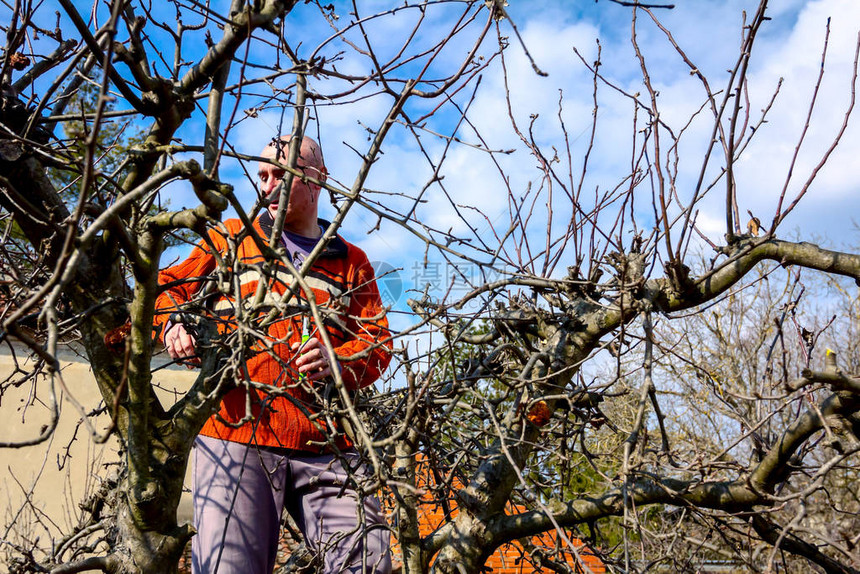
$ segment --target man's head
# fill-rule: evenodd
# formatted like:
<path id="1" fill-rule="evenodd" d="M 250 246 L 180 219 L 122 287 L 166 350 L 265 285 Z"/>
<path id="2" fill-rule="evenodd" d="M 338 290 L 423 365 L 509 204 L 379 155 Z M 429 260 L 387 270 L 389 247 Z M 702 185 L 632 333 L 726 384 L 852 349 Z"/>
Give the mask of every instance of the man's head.
<path id="1" fill-rule="evenodd" d="M 319 229 L 317 224 L 318 204 L 320 186 L 294 176 L 290 192 L 290 197 L 285 216 L 285 229 L 309 237 L 319 236 Z M 296 167 L 306 175 L 320 181 L 325 181 L 327 172 L 324 163 L 322 152 L 318 144 L 312 138 L 304 137 L 302 143 Z M 277 214 L 279 198 L 279 185 L 285 174 L 284 170 L 270 163 L 260 162 L 258 166 L 259 188 L 268 201 L 268 209 L 274 218 Z M 263 158 L 270 158 L 282 164 L 287 164 L 290 136 L 284 136 L 269 143 L 260 154 Z"/>

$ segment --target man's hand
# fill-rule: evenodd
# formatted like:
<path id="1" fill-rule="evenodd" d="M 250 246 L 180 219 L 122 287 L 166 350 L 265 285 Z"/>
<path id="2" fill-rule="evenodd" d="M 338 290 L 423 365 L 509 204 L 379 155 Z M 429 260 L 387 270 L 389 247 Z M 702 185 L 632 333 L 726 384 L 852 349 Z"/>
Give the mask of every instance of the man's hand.
<path id="1" fill-rule="evenodd" d="M 181 323 L 174 323 L 164 335 L 164 339 L 165 347 L 172 358 L 185 364 L 188 369 L 192 369 L 200 364 L 200 360 L 196 355 L 196 338 L 187 331 Z"/>
<path id="2" fill-rule="evenodd" d="M 296 342 L 291 347 L 294 352 L 301 352 L 295 363 L 300 374 L 305 374 L 310 381 L 319 380 L 333 375 L 333 368 L 340 370 L 339 364 L 335 361 L 333 366 L 329 361 L 329 355 L 323 342 L 314 337 L 303 343 Z"/>

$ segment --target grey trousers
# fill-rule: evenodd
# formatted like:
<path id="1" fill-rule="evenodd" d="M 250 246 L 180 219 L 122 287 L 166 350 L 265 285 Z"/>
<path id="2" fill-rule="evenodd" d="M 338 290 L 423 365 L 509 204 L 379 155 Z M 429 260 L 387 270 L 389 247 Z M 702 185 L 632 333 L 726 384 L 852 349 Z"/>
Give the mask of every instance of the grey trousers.
<path id="1" fill-rule="evenodd" d="M 200 574 L 271 574 L 274 568 L 279 536 L 281 510 L 285 506 L 301 529 L 310 550 L 319 557 L 325 573 L 390 573 L 389 532 L 376 497 L 370 496 L 360 499 L 342 461 L 330 454 L 318 455 L 295 452 L 275 452 L 207 437 L 198 437 L 193 450 L 193 479 L 192 488 L 195 534 L 192 540 L 192 573 Z M 356 468 L 358 454 L 346 454 L 351 468 Z"/>

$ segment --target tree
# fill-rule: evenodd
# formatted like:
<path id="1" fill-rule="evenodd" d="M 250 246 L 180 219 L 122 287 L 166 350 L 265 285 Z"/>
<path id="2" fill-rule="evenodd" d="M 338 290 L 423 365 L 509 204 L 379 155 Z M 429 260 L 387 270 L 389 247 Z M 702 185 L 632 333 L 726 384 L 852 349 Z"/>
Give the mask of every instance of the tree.
<path id="1" fill-rule="evenodd" d="M 751 214 L 745 229 L 739 216 L 750 200 L 740 164 L 765 129 L 773 100 L 749 90 L 758 37 L 769 21 L 767 1 L 762 0 L 742 23 L 739 52 L 726 80 L 709 79 L 658 19 L 668 6 L 616 1 L 601 8 L 632 15 L 632 42 L 643 88 L 637 93 L 616 84 L 604 71 L 599 50 L 579 62 L 590 77 L 594 108 L 584 148 L 569 136 L 561 99 L 558 114 L 559 140 L 547 141 L 535 116 L 526 128 L 519 119 L 508 70 L 514 57 L 526 58 L 537 77 L 543 73 L 503 2 L 396 3 L 371 16 L 360 6 L 232 1 L 229 10 L 176 2 L 165 8 L 119 1 L 93 7 L 89 20 L 69 0 L 58 0 L 61 15 L 55 25 L 43 4 L 20 3 L 5 9 L 7 42 L 1 66 L 0 206 L 27 239 L 4 245 L 3 339 L 25 343 L 44 379 L 32 371 L 16 373 L 0 387 L 38 380 L 48 389 L 63 385 L 57 346 L 71 334 L 80 339 L 122 448 L 123 470 L 86 504 L 89 518 L 54 542 L 10 541 L 17 571 L 172 572 L 192 532 L 175 518 L 192 441 L 225 392 L 237 384 L 247 353 L 267 352 L 263 330 L 271 309 L 264 294 L 249 302 L 235 328 L 220 334 L 202 300 L 186 319 L 196 321 L 203 359 L 198 379 L 174 404 L 164 404 L 151 388 L 152 324 L 166 237 L 180 229 L 204 239 L 230 208 L 247 222 L 258 214 L 230 181 L 251 189 L 255 158 L 248 153 L 242 127 L 263 116 L 274 135 L 315 131 L 332 160 L 325 119 L 355 113 L 363 139 L 342 137 L 353 156 L 354 182 L 327 181 L 335 214 L 325 238 L 363 216 L 369 229 L 412 236 L 424 250 L 419 270 L 443 263 L 453 274 L 440 295 L 422 286 L 410 304 L 415 320 L 397 327 L 399 363 L 385 392 L 354 398 L 336 376 L 322 420 L 347 421 L 373 473 L 364 490 L 391 494 L 404 572 L 476 572 L 500 544 L 556 530 L 560 548 L 533 551 L 524 559 L 563 573 L 562 554 L 581 552 L 569 539 L 582 538 L 620 571 L 639 571 L 670 562 L 681 571 L 711 557 L 728 558 L 757 571 L 810 566 L 829 572 L 856 572 L 860 562 L 851 522 L 858 501 L 849 493 L 860 428 L 856 350 L 845 344 L 825 356 L 819 343 L 835 329 L 854 330 L 853 305 L 838 311 L 837 322 L 810 321 L 791 333 L 785 324 L 806 312 L 797 275 L 860 279 L 860 256 L 780 238 L 787 217 L 814 194 L 816 177 L 844 135 L 853 106 L 856 60 L 843 121 L 799 187 L 788 186 L 800 164 L 789 158 L 785 186 L 764 223 Z M 639 32 L 659 33 L 698 85 L 699 107 L 677 122 L 665 112 Z M 616 93 L 632 106 L 628 165 L 610 187 L 589 178 L 601 138 L 600 102 Z M 474 104 L 491 78 L 508 96 L 496 124 L 506 124 L 537 167 L 522 188 L 514 177 L 525 161 L 476 129 Z M 121 171 L 100 167 L 99 135 L 116 117 L 147 126 L 142 142 L 132 145 Z M 496 168 L 499 180 L 486 185 L 508 216 L 456 186 L 464 158 L 477 158 Z M 418 510 L 428 502 L 457 501 L 442 527 L 421 537 Z M 67 116 L 65 105 L 86 75 L 100 86 L 93 110 Z M 200 279 L 231 295 L 234 277 L 247 270 L 227 252 L 215 276 Z M 287 265 L 299 289 L 304 279 L 277 247 L 277 224 L 258 274 Z M 56 132 L 59 121 L 85 119 L 86 146 L 73 149 Z M 724 228 L 716 238 L 698 221 L 721 194 Z M 61 193 L 46 168 L 81 177 L 74 196 Z M 435 487 L 423 493 L 415 470 L 418 459 L 430 461 Z M 426 166 L 407 175 L 400 164 L 406 143 Z M 188 207 L 169 208 L 165 199 L 188 187 L 195 193 Z M 51 423 L 30 440 L 0 447 L 23 448 L 51 437 Z M 820 528 L 834 517 L 845 521 L 840 540 Z M 760 290 L 750 317 L 741 289 Z M 791 271 L 767 280 L 770 261 Z M 292 177 L 308 177 L 295 167 L 295 148 L 287 164 Z M 326 312 L 312 304 L 306 310 L 320 323 Z M 719 430 L 719 442 L 698 429 Z M 401 170 L 387 183 L 386 166 Z M 774 291 L 779 276 L 791 290 Z M 56 421 L 56 399 L 46 404 Z"/>

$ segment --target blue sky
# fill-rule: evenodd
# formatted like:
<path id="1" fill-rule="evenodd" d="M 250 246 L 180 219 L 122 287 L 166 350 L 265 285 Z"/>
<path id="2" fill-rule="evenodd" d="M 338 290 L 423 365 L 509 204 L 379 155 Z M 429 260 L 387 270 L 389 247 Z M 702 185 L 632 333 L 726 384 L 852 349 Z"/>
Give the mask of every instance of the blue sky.
<path id="1" fill-rule="evenodd" d="M 860 18 L 860 4 L 849 0 L 811 2 L 781 2 L 763 28 L 750 69 L 750 108 L 754 118 L 765 107 L 781 76 L 784 85 L 766 123 L 738 165 L 739 200 L 743 223 L 747 208 L 766 222 L 773 214 L 805 116 L 819 68 L 827 18 L 831 17 L 831 35 L 825 75 L 810 129 L 788 186 L 789 198 L 800 188 L 840 127 L 850 91 L 850 73 Z M 590 74 L 572 53 L 575 46 L 589 61 L 595 57 L 597 37 L 602 42 L 602 74 L 629 92 L 645 91 L 630 40 L 630 10 L 611 3 L 512 2 L 509 10 L 538 66 L 550 75 L 538 78 L 513 38 L 506 56 L 514 115 L 523 130 L 532 115 L 539 115 L 533 126 L 537 141 L 547 148 L 561 145 L 562 135 L 557 119 L 559 96 L 563 95 L 563 116 L 572 141 L 574 170 L 579 169 L 589 134 L 592 107 Z M 856 160 L 860 139 L 855 120 L 801 207 L 783 225 L 781 234 L 838 245 L 855 242 L 853 228 L 858 169 Z M 656 12 L 698 68 L 706 72 L 715 91 L 723 84 L 737 56 L 743 10 L 754 11 L 754 2 L 681 2 L 675 10 Z M 449 151 L 444 169 L 446 187 L 458 202 L 483 210 L 466 215 L 476 228 L 472 240 L 503 233 L 509 220 L 506 185 L 484 154 L 462 146 Z M 519 197 L 540 184 L 534 158 L 521 146 L 508 121 L 499 66 L 487 68 L 469 116 L 492 147 L 518 150 L 497 160 L 506 167 L 511 191 Z M 638 39 L 660 97 L 663 118 L 678 130 L 704 101 L 704 91 L 657 28 L 640 14 Z M 629 170 L 632 130 L 632 107 L 628 100 L 601 86 L 597 137 L 584 187 L 606 189 L 621 181 Z M 376 219 L 359 211 L 352 214 L 346 232 L 375 256 L 403 268 L 408 282 L 421 272 L 410 271 L 423 257 L 423 245 L 392 225 L 383 224 L 381 232 L 363 237 L 362 230 L 373 228 Z M 371 177 L 368 187 L 412 193 L 423 186 L 430 170 L 403 129 L 387 143 L 386 156 Z M 357 118 L 368 126 L 383 107 L 370 99 L 359 108 L 319 112 L 324 132 L 335 131 L 339 140 L 361 142 L 365 136 Z M 692 188 L 711 126 L 706 113 L 691 125 L 681 145 L 679 184 Z M 442 193 L 435 189 L 426 196 L 431 202 L 418 209 L 423 221 L 430 221 L 436 228 L 468 231 Z M 702 231 L 717 243 L 725 233 L 720 186 L 703 204 L 698 220 Z M 351 173 L 349 153 L 333 154 L 329 144 L 326 154 L 335 174 Z M 548 221 L 545 213 L 536 213 L 532 220 L 535 241 L 542 239 Z M 440 132 L 454 124 L 453 115 L 441 116 L 436 123 Z M 464 127 L 456 135 L 474 144 L 477 140 L 473 131 Z M 559 200 L 553 216 L 564 219 L 566 206 Z M 430 149 L 441 156 L 442 144 L 424 140 Z M 648 227 L 648 211 L 643 209 L 641 225 Z M 464 106 L 470 94 L 461 94 L 458 101 Z M 512 37 L 511 30 L 502 23 L 503 33 Z M 438 253 L 435 261 L 448 268 Z"/>
<path id="2" fill-rule="evenodd" d="M 508 230 L 514 197 L 533 211 L 527 229 L 513 232 L 498 255 L 510 264 L 529 267 L 531 257 L 542 249 L 549 228 L 553 239 L 573 212 L 570 202 L 556 185 L 550 215 L 547 209 L 548 189 L 536 169 L 537 160 L 519 141 L 508 117 L 500 58 L 495 58 L 481 73 L 480 89 L 473 95 L 472 85 L 451 97 L 461 109 L 469 105 L 468 120 L 453 135 L 472 145 L 446 145 L 435 133 L 451 135 L 460 118 L 455 107 L 441 98 L 430 101 L 412 100 L 406 108 L 412 120 L 439 106 L 440 111 L 426 122 L 420 140 L 434 163 L 445 155 L 442 185 L 429 186 L 415 212 L 421 222 L 439 230 L 464 234 L 468 243 L 451 245 L 485 262 L 491 259 L 479 246 L 492 247 Z M 825 73 L 811 125 L 787 187 L 789 199 L 806 180 L 840 127 L 850 93 L 851 69 L 860 21 L 860 3 L 855 0 L 775 1 L 751 59 L 749 77 L 749 107 L 754 122 L 782 77 L 781 94 L 737 166 L 738 196 L 743 223 L 747 208 L 767 223 L 784 184 L 817 78 L 828 17 L 831 31 Z M 639 64 L 630 41 L 632 10 L 607 1 L 511 1 L 507 8 L 536 64 L 549 76 L 537 77 L 506 20 L 498 25 L 511 44 L 505 53 L 513 115 L 521 132 L 530 130 L 548 158 L 558 149 L 562 174 L 567 171 L 561 116 L 570 140 L 573 178 L 577 181 L 589 140 L 593 105 L 591 74 L 574 53 L 575 47 L 589 63 L 596 58 L 598 38 L 602 49 L 601 73 L 613 84 L 646 100 Z M 636 35 L 660 100 L 661 118 L 676 130 L 685 129 L 679 149 L 678 195 L 689 198 L 713 124 L 707 111 L 688 124 L 689 117 L 706 102 L 702 88 L 659 29 L 640 11 Z M 840 144 L 799 209 L 784 222 L 780 235 L 841 246 L 858 244 L 854 223 L 859 201 L 860 130 L 854 117 Z M 737 57 L 744 9 L 749 19 L 758 4 L 747 0 L 687 0 L 655 13 L 698 68 L 707 75 L 715 92 L 723 86 Z M 433 296 L 446 297 L 442 284 L 455 272 L 477 275 L 480 270 L 462 262 L 453 267 L 437 252 L 392 222 L 382 221 L 358 206 L 350 212 L 342 234 L 364 248 L 373 260 L 386 261 L 399 270 L 406 289 L 430 283 Z M 392 100 L 371 85 L 357 92 L 348 106 L 331 106 L 321 101 L 314 109 L 310 132 L 319 135 L 333 180 L 348 188 L 360 163 L 356 152 L 368 149 L 368 129 L 376 129 Z M 603 85 L 599 92 L 598 131 L 583 184 L 584 198 L 613 189 L 630 173 L 634 111 L 630 99 Z M 367 182 L 368 198 L 387 208 L 405 211 L 433 173 L 409 129 L 397 124 Z M 327 41 L 334 32 L 315 5 L 299 2 L 285 23 L 285 37 L 302 58 L 316 52 L 346 73 L 365 73 L 373 63 L 339 38 Z M 291 87 L 288 78 L 247 89 L 235 112 L 240 121 L 229 136 L 237 150 L 255 154 L 283 119 L 289 127 L 292 113 L 275 101 L 261 107 L 264 98 Z M 420 15 L 414 8 L 366 22 L 367 37 L 381 58 L 396 52 Z M 414 54 L 451 29 L 463 5 L 429 5 L 423 27 L 406 53 Z M 427 76 L 441 76 L 459 66 L 486 17 L 482 12 L 435 59 Z M 712 240 L 719 243 L 724 233 L 722 183 L 700 205 L 699 228 Z M 254 201 L 253 185 L 236 162 L 225 161 L 221 177 L 233 184 L 243 205 Z M 186 184 L 174 184 L 162 194 L 177 208 L 194 205 L 195 199 Z M 200 144 L 203 132 L 202 113 L 197 113 L 178 134 L 186 144 Z M 647 231 L 653 220 L 645 185 L 635 207 L 637 225 Z M 271 66 L 279 58 L 273 48 L 254 46 L 248 57 L 253 64 Z M 199 57 L 205 47 L 201 33 L 188 36 L 183 48 L 186 61 Z M 349 83 L 311 78 L 311 89 L 330 94 L 348 87 Z M 400 2 L 369 0 L 357 4 L 367 14 L 404 5 Z M 503 177 L 489 155 L 471 146 L 481 143 L 473 126 L 490 148 L 515 151 L 493 156 L 506 173 Z M 352 19 L 349 2 L 333 2 L 342 27 Z M 493 29 L 478 55 L 488 61 L 497 48 Z M 172 55 L 172 41 L 164 31 L 154 38 L 168 60 Z M 554 273 L 563 272 L 573 256 L 565 252 Z M 609 226 L 617 213 L 609 209 L 599 224 Z M 93 12 L 90 3 L 76 2 L 85 18 Z M 400 327 L 414 320 L 405 313 L 394 318 Z M 347 38 L 360 46 L 364 38 L 354 29 Z M 53 28 L 53 11 L 47 11 L 44 25 Z M 230 2 L 219 0 L 210 5 L 223 11 Z M 183 17 L 186 24 L 202 21 L 187 12 Z M 717 154 L 708 173 L 723 165 Z M 103 22 L 108 16 L 102 5 L 96 19 Z M 324 206 L 322 216 L 331 216 L 333 209 Z M 221 35 L 209 22 L 213 38 Z M 229 101 L 224 118 L 234 110 Z M 396 308 L 405 311 L 403 296 Z"/>

